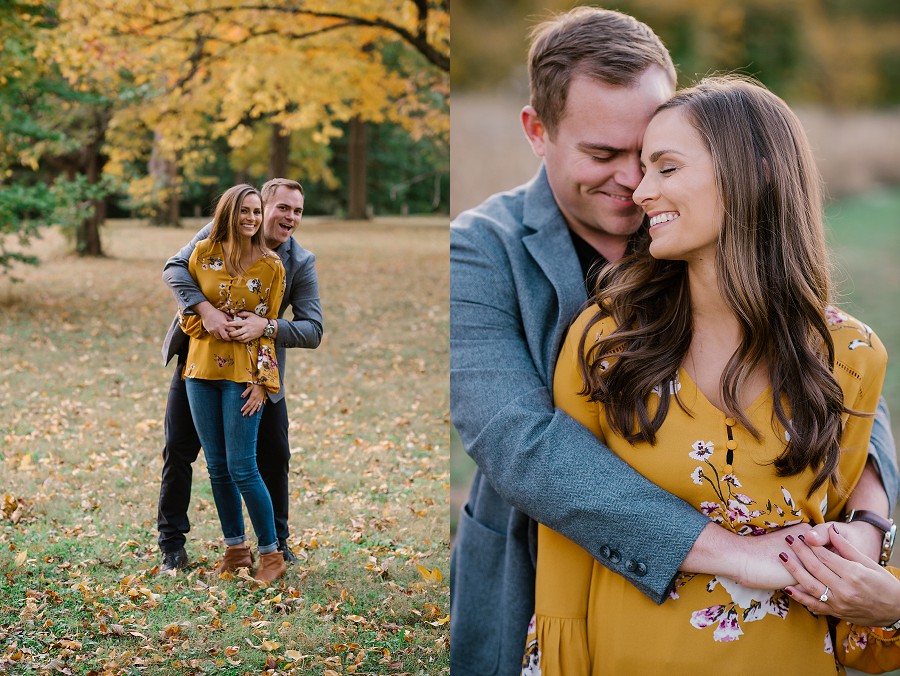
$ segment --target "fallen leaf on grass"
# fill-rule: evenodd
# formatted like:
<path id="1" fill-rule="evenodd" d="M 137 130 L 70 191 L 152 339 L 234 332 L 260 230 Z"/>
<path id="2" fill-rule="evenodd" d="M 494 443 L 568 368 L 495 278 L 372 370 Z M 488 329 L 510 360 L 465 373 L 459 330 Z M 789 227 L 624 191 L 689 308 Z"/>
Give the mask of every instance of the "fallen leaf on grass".
<path id="1" fill-rule="evenodd" d="M 417 563 L 415 565 L 423 579 L 430 582 L 439 583 L 443 581 L 443 576 L 440 570 L 436 566 L 431 572 L 425 567 Z"/>

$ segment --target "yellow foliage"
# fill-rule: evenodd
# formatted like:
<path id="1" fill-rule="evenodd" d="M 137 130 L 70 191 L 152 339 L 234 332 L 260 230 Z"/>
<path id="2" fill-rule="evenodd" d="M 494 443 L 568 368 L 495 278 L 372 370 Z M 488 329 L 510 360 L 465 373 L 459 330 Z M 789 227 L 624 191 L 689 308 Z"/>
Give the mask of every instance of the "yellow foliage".
<path id="1" fill-rule="evenodd" d="M 75 84 L 114 94 L 123 92 L 110 125 L 110 173 L 121 175 L 123 165 L 146 152 L 146 137 L 151 130 L 159 138 L 155 151 L 178 162 L 189 173 L 208 157 L 203 151 L 211 138 L 225 138 L 234 149 L 256 141 L 252 122 L 263 119 L 280 124 L 287 132 L 306 130 L 324 143 L 339 133 L 333 124 L 358 117 L 375 123 L 389 121 L 402 124 L 415 139 L 425 135 L 447 138 L 449 131 L 449 77 L 446 68 L 428 62 L 400 32 L 423 38 L 439 63 L 449 63 L 449 11 L 431 6 L 422 26 L 415 1 L 373 0 L 254 4 L 255 9 L 243 9 L 246 3 L 234 0 L 60 0 L 58 40 L 49 48 L 65 77 Z M 402 44 L 401 55 L 386 63 L 383 54 L 396 52 L 390 44 Z M 395 28 L 364 25 L 375 20 Z"/>

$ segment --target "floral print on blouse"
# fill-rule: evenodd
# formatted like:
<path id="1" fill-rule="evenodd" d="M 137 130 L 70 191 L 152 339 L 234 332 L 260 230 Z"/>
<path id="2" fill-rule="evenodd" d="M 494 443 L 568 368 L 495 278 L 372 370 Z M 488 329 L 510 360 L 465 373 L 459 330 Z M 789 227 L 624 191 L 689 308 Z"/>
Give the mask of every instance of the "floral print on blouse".
<path id="1" fill-rule="evenodd" d="M 225 268 L 224 250 L 221 244 L 207 239 L 198 242 L 189 260 L 189 270 L 207 299 L 218 309 L 233 317 L 244 310 L 275 321 L 285 290 L 285 271 L 279 256 L 272 252 L 265 252 L 244 275 L 232 277 Z M 191 338 L 183 377 L 259 384 L 272 394 L 281 388 L 273 338 L 260 337 L 245 344 L 238 341 L 222 341 L 205 330 L 199 315 L 180 315 L 181 329 Z"/>
<path id="2" fill-rule="evenodd" d="M 597 533 L 612 555 L 602 563 L 562 535 L 541 524 L 538 534 L 535 616 L 525 645 L 522 674 L 560 675 L 610 673 L 705 673 L 713 665 L 743 673 L 843 673 L 836 659 L 860 650 L 861 633 L 845 637 L 836 652 L 827 618 L 810 613 L 780 589 L 756 590 L 722 575 L 678 574 L 663 605 L 652 603 L 622 574 L 642 564 L 646 575 L 652 574 L 653 558 L 622 533 Z M 837 518 L 866 461 L 872 417 L 844 415 L 839 472 L 843 486 L 824 485 L 809 493 L 816 472 L 809 468 L 793 476 L 777 476 L 772 464 L 791 440 L 775 417 L 770 387 L 743 411 L 759 433 L 757 438 L 737 420 L 710 403 L 682 367 L 671 380 L 658 386 L 648 400 L 651 418 L 661 396 L 674 397 L 654 445 L 628 442 L 610 428 L 603 406 L 580 394 L 583 384 L 578 363 L 579 344 L 588 320 L 596 313 L 596 306 L 585 311 L 570 328 L 558 360 L 554 382 L 554 404 L 589 429 L 616 454 L 651 481 L 690 504 L 716 524 L 743 537 L 754 537 L 802 522 L 819 523 Z M 836 376 L 848 408 L 864 413 L 874 413 L 880 394 L 888 355 L 870 327 L 831 307 L 825 316 L 834 343 Z M 616 327 L 608 317 L 592 326 L 591 331 L 605 335 Z"/>

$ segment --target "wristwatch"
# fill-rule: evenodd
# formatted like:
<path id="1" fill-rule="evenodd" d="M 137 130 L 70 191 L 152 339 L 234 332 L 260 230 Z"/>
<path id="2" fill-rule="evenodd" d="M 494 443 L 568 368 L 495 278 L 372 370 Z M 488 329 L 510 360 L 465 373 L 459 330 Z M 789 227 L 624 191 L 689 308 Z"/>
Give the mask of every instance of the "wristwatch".
<path id="1" fill-rule="evenodd" d="M 263 336 L 267 338 L 271 338 L 275 332 L 275 324 L 271 319 L 267 319 L 267 325 L 263 331 Z"/>
<path id="2" fill-rule="evenodd" d="M 883 630 L 889 632 L 900 630 L 900 619 L 899 619 L 893 624 L 888 626 L 882 627 L 880 628 Z"/>
<path id="3" fill-rule="evenodd" d="M 846 522 L 862 521 L 870 524 L 881 530 L 884 534 L 879 562 L 881 566 L 886 566 L 891 557 L 896 534 L 897 527 L 892 520 L 884 517 L 875 512 L 867 510 L 852 510 L 845 518 Z"/>

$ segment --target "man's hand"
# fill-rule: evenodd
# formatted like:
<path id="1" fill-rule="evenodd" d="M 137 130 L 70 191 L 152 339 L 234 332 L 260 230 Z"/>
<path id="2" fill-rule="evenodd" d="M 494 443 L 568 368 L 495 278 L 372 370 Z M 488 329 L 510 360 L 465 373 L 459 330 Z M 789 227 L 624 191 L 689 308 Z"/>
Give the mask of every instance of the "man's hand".
<path id="1" fill-rule="evenodd" d="M 267 319 L 259 316 L 254 313 L 246 311 L 242 311 L 237 314 L 236 318 L 228 323 L 227 328 L 231 339 L 244 343 L 247 343 L 262 336 L 264 330 L 268 323 Z"/>
<path id="2" fill-rule="evenodd" d="M 779 561 L 778 554 L 785 550 L 785 535 L 796 537 L 810 530 L 809 524 L 799 524 L 757 536 L 740 536 L 711 522 L 702 532 L 680 568 L 684 572 L 702 573 L 727 577 L 747 587 L 758 589 L 776 589 L 795 584 L 796 580 Z"/>
<path id="3" fill-rule="evenodd" d="M 854 548 L 874 561 L 877 561 L 880 555 L 884 536 L 883 532 L 869 523 L 860 521 L 836 524 L 840 533 Z M 803 533 L 806 544 L 812 547 L 827 547 L 831 549 L 830 528 L 832 524 L 830 522 L 816 525 L 808 532 Z"/>
<path id="4" fill-rule="evenodd" d="M 219 310 L 206 300 L 194 306 L 194 310 L 200 315 L 204 329 L 208 332 L 221 340 L 228 341 L 233 340 L 228 332 L 227 325 L 231 318 L 229 315 Z"/>

